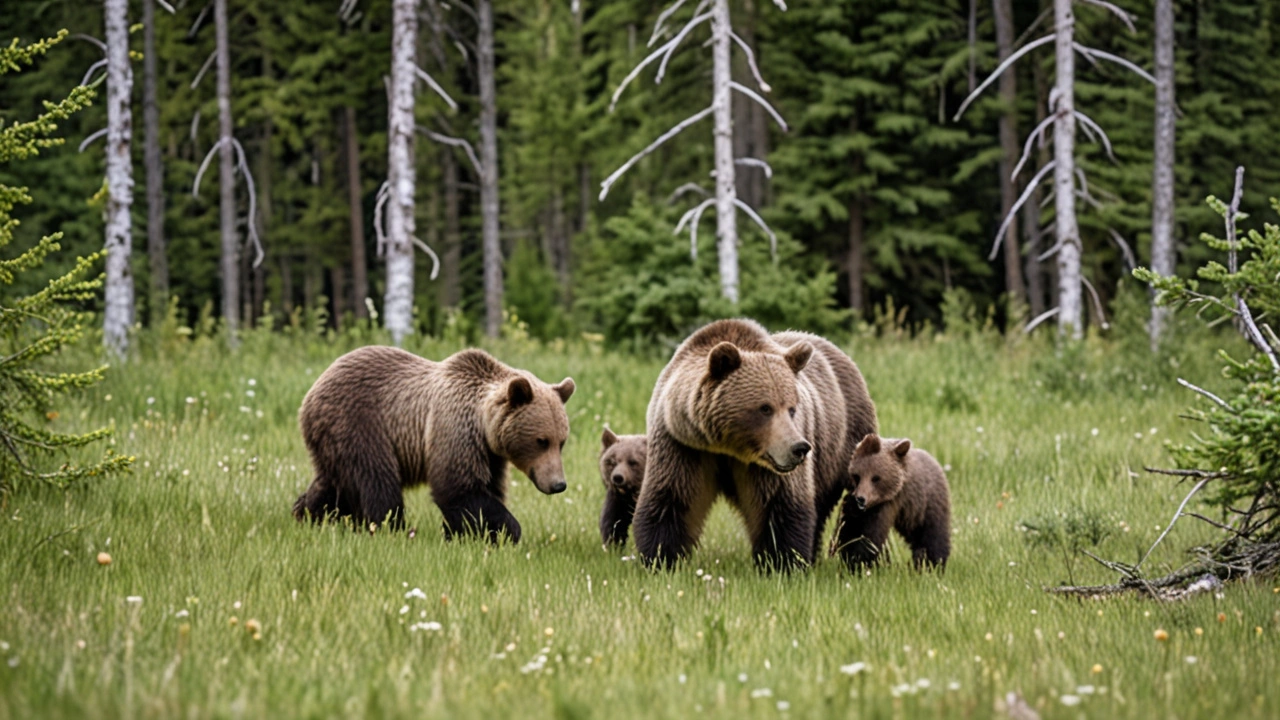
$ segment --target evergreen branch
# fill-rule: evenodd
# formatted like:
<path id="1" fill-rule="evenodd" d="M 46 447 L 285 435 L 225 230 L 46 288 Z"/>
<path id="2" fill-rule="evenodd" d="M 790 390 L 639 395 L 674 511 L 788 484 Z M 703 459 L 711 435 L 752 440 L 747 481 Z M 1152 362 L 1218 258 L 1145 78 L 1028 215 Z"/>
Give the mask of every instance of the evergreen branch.
<path id="1" fill-rule="evenodd" d="M 1073 41 L 1073 47 L 1084 56 L 1092 62 L 1094 57 L 1112 62 L 1131 70 L 1152 84 L 1156 84 L 1155 78 L 1147 72 L 1135 64 L 1123 58 L 1107 52 L 1093 48 L 1088 47 Z"/>
<path id="2" fill-rule="evenodd" d="M 730 29 L 730 35 L 733 41 L 735 41 L 743 51 L 746 56 L 749 68 L 761 91 L 767 93 L 771 91 L 771 86 L 763 80 L 757 64 L 755 54 L 751 47 L 739 36 Z"/>
<path id="3" fill-rule="evenodd" d="M 997 232 L 994 244 L 989 259 L 994 260 L 1001 246 L 1006 230 L 1015 217 L 1022 206 L 1030 197 L 1048 172 L 1055 167 L 1057 161 L 1051 160 L 1040 169 L 1028 184 L 1020 196 L 1003 219 Z"/>
<path id="4" fill-rule="evenodd" d="M 1080 0 L 1081 2 L 1101 8 L 1110 12 L 1120 18 L 1126 26 L 1131 34 L 1136 34 L 1136 29 L 1133 23 L 1133 17 L 1128 13 L 1117 6 L 1105 0 Z"/>
<path id="5" fill-rule="evenodd" d="M 435 93 L 441 97 L 452 110 L 456 112 L 458 109 L 458 105 L 440 85 L 435 80 L 432 76 L 415 64 L 413 68 L 416 75 L 428 85 Z"/>
<path id="6" fill-rule="evenodd" d="M 666 68 L 671 58 L 679 45 L 695 27 L 710 20 L 712 16 L 710 12 L 699 15 L 695 15 L 667 45 L 667 49 L 659 66 L 655 79 L 655 84 L 660 84 L 665 76 Z M 697 7 L 700 11 L 706 4 L 705 0 Z"/>
<path id="7" fill-rule="evenodd" d="M 709 116 L 713 111 L 714 107 L 709 107 L 687 118 L 669 130 L 640 152 L 635 155 L 602 182 L 599 200 L 603 201 L 607 196 L 610 188 L 624 173 L 642 159 L 651 153 L 667 141 L 689 126 Z"/>
<path id="8" fill-rule="evenodd" d="M 86 137 L 78 147 L 78 152 L 83 153 L 86 148 L 98 139 L 106 135 L 108 131 L 108 128 L 103 128 Z"/>
<path id="9" fill-rule="evenodd" d="M 741 165 L 761 168 L 764 172 L 767 179 L 772 179 L 773 173 L 771 166 L 765 161 L 756 158 L 746 157 L 734 159 L 735 165 Z"/>
<path id="10" fill-rule="evenodd" d="M 751 218 L 761 229 L 769 237 L 770 243 L 771 256 L 774 263 L 777 264 L 777 239 L 776 235 L 755 210 L 743 201 L 735 197 L 733 201 L 735 206 L 739 208 Z"/>
<path id="11" fill-rule="evenodd" d="M 1025 45 L 1012 53 L 1002 62 L 996 68 L 963 102 L 953 118 L 953 122 L 958 121 L 970 104 L 1010 66 L 1025 54 L 1054 40 L 1055 36 L 1051 34 L 1042 37 Z"/>
<path id="12" fill-rule="evenodd" d="M 761 96 L 745 86 L 733 81 L 729 83 L 731 89 L 736 90 L 761 105 L 772 117 L 779 125 L 784 132 L 788 132 L 789 128 L 786 122 L 771 104 Z"/>

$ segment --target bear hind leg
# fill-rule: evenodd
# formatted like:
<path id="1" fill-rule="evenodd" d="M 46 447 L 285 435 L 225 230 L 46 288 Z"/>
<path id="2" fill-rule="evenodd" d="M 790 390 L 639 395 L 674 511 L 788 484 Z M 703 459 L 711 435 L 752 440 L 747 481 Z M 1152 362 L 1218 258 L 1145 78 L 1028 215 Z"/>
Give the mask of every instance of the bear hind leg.
<path id="1" fill-rule="evenodd" d="M 927 527 L 916 532 L 907 540 L 912 549 L 913 562 L 916 569 L 922 569 L 926 567 L 943 569 L 949 557 L 950 551 L 950 535 L 948 527 Z"/>
<path id="2" fill-rule="evenodd" d="M 308 488 L 296 500 L 293 507 L 293 515 L 299 521 L 309 520 L 313 522 L 321 522 L 339 513 L 337 492 L 331 483 L 321 476 L 317 476 Z"/>

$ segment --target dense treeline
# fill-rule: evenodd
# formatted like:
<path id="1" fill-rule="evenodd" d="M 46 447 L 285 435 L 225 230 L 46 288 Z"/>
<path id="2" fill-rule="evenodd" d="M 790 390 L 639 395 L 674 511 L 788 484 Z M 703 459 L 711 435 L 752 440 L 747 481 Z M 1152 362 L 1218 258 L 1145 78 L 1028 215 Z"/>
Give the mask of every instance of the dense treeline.
<path id="1" fill-rule="evenodd" d="M 766 159 L 772 168 L 738 167 L 737 191 L 778 233 L 776 263 L 764 234 L 741 218 L 742 301 L 737 309 L 719 296 L 712 212 L 704 216 L 694 261 L 688 236 L 671 233 L 682 215 L 702 199 L 697 192 L 674 193 L 690 181 L 711 190 L 712 136 L 708 123 L 687 130 L 633 167 L 601 202 L 599 182 L 652 140 L 711 100 L 707 29 L 696 30 L 656 86 L 651 65 L 609 111 L 613 91 L 645 54 L 655 19 L 668 3 L 649 0 L 506 0 L 494 4 L 504 302 L 543 337 L 594 330 L 624 341 L 676 336 L 709 317 L 742 311 L 772 323 L 830 331 L 891 302 L 913 321 L 935 318 L 947 289 L 964 289 L 981 304 L 996 304 L 1010 289 L 1035 312 L 1054 306 L 1053 262 L 1035 259 L 1050 243 L 1039 234 L 1054 212 L 1037 197 L 1014 224 L 1023 272 L 1007 274 L 1002 257 L 986 259 L 1001 218 L 999 116 L 1008 106 L 992 91 L 955 121 L 960 101 L 997 65 L 996 3 L 955 0 L 793 0 L 785 13 L 766 0 L 733 0 L 733 26 L 755 52 L 772 102 L 791 127 L 784 133 L 757 104 L 736 94 L 733 105 L 735 154 Z M 372 308 L 381 311 L 384 277 L 374 228 L 378 191 L 386 177 L 391 1 L 362 0 L 340 15 L 340 2 L 229 0 L 232 115 L 255 180 L 258 216 L 248 221 L 247 192 L 238 188 L 239 221 L 257 223 L 267 257 L 255 268 L 251 249 L 240 254 L 243 323 L 305 311 L 326 313 L 333 325 L 364 316 L 369 305 L 355 290 L 352 242 L 363 246 Z M 1244 208 L 1259 210 L 1280 185 L 1280 3 L 1275 0 L 1176 1 L 1176 234 L 1181 262 L 1196 266 L 1192 241 L 1219 222 L 1202 198 L 1231 187 L 1234 166 L 1246 164 L 1251 178 Z M 480 179 L 466 152 L 430 140 L 427 131 L 465 139 L 479 148 L 476 16 L 468 5 L 422 0 L 417 61 L 458 104 L 453 110 L 436 94 L 420 88 L 416 104 L 416 235 L 441 256 L 441 275 L 430 282 L 431 258 L 417 253 L 416 320 L 424 332 L 484 327 Z M 190 323 L 221 304 L 216 162 L 197 196 L 191 190 L 199 165 L 218 138 L 209 5 L 179 1 L 175 13 L 153 13 L 168 285 L 180 322 Z M 1079 203 L 1085 273 L 1106 304 L 1128 273 L 1127 243 L 1141 265 L 1149 261 L 1154 97 L 1153 87 L 1123 67 L 1077 60 L 1076 105 L 1106 130 L 1115 158 L 1081 131 L 1076 153 L 1089 179 L 1089 199 Z M 101 145 L 75 146 L 106 124 L 101 101 L 60 128 L 70 141 L 0 180 L 40 189 L 18 228 L 18 251 L 54 230 L 63 231 L 67 265 L 103 246 L 103 153 Z M 0 120 L 6 123 L 38 113 L 41 99 L 65 96 L 103 54 L 93 42 L 68 39 L 31 71 L 0 84 Z M 163 316 L 165 300 L 151 283 L 144 184 L 143 0 L 129 7 L 134 71 L 134 269 L 140 321 Z M 1149 69 L 1153 66 L 1153 1 L 1122 0 L 1136 31 L 1105 9 L 1077 2 L 1076 38 Z M 103 37 L 102 3 L 11 0 L 0 14 L 0 37 L 31 41 L 66 28 L 74 34 Z M 1044 116 L 1054 72 L 1051 44 L 1014 65 L 1017 144 Z M 1045 0 L 1009 2 L 1018 43 L 1053 31 Z M 750 70 L 738 55 L 734 79 L 749 84 Z M 1034 150 L 1024 183 L 1049 156 Z"/>

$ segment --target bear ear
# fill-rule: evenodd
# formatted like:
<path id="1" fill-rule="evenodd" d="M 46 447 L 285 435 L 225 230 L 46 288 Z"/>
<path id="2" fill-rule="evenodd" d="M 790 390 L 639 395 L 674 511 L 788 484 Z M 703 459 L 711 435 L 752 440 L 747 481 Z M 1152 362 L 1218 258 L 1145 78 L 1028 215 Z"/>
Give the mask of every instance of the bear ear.
<path id="1" fill-rule="evenodd" d="M 611 428 L 605 427 L 602 434 L 602 445 L 603 449 L 607 449 L 618 442 L 619 440 L 618 436 L 609 429 Z"/>
<path id="2" fill-rule="evenodd" d="M 855 449 L 854 456 L 856 457 L 872 455 L 879 453 L 881 449 L 881 444 L 879 436 L 874 434 L 870 434 L 865 436 Z"/>
<path id="3" fill-rule="evenodd" d="M 908 439 L 901 439 L 894 448 L 893 451 L 899 459 L 905 458 L 905 457 L 911 448 L 911 441 Z"/>
<path id="4" fill-rule="evenodd" d="M 784 356 L 792 371 L 797 374 L 804 369 L 814 353 L 814 348 L 809 342 L 801 342 L 791 347 Z"/>
<path id="5" fill-rule="evenodd" d="M 742 361 L 739 349 L 733 343 L 725 341 L 718 344 L 711 351 L 709 358 L 709 371 L 713 380 L 722 380 L 741 366 Z"/>
<path id="6" fill-rule="evenodd" d="M 576 388 L 576 384 L 572 378 L 566 378 L 559 383 L 551 388 L 557 392 L 563 403 L 567 402 L 573 394 Z"/>
<path id="7" fill-rule="evenodd" d="M 531 384 L 528 379 L 522 376 L 517 376 L 509 382 L 507 390 L 507 401 L 509 406 L 513 409 L 527 404 L 531 402 L 533 398 L 533 390 Z"/>

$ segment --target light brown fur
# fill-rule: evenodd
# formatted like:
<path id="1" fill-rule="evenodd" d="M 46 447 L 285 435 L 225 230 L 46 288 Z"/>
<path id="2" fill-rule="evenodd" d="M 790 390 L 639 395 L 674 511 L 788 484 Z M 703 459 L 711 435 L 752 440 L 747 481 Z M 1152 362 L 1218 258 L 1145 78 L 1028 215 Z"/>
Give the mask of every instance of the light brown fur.
<path id="1" fill-rule="evenodd" d="M 648 464 L 635 515 L 635 537 L 638 551 L 645 562 L 669 565 L 696 545 L 714 498 L 724 495 L 744 519 L 758 564 L 779 569 L 812 562 L 820 544 L 822 525 L 842 493 L 847 462 L 858 440 L 875 429 L 875 410 L 856 365 L 834 345 L 817 336 L 792 331 L 771 335 L 750 320 L 723 320 L 702 328 L 685 341 L 659 377 L 648 410 Z"/>
<path id="2" fill-rule="evenodd" d="M 375 346 L 358 349 L 341 357 L 320 376 L 304 400 L 298 418 L 315 472 L 315 480 L 293 507 L 296 517 L 318 519 L 331 515 L 350 516 L 364 523 L 403 524 L 403 489 L 426 483 L 444 515 L 446 535 L 484 530 L 492 540 L 503 532 L 518 541 L 521 528 L 504 506 L 508 461 L 526 474 L 543 493 L 561 492 L 565 486 L 560 450 L 570 431 L 564 405 L 575 390 L 572 378 L 550 386 L 527 372 L 510 368 L 480 350 L 463 351 L 436 363 L 396 348 Z"/>
<path id="3" fill-rule="evenodd" d="M 912 447 L 910 439 L 883 439 L 870 434 L 859 444 L 849 465 L 849 496 L 859 509 L 847 519 L 854 523 L 858 535 L 850 540 L 855 546 L 850 556 L 852 569 L 876 562 L 881 557 L 890 527 L 895 529 L 911 547 L 916 566 L 945 564 L 950 554 L 950 504 L 949 487 L 945 473 L 937 461 L 926 451 Z"/>

